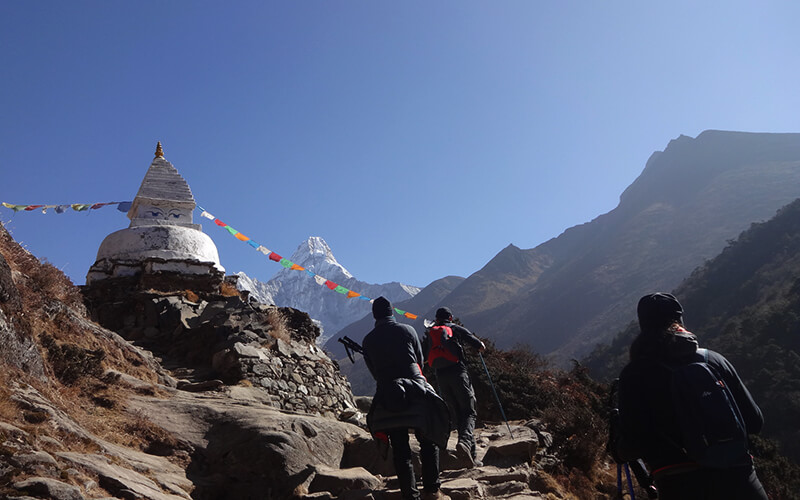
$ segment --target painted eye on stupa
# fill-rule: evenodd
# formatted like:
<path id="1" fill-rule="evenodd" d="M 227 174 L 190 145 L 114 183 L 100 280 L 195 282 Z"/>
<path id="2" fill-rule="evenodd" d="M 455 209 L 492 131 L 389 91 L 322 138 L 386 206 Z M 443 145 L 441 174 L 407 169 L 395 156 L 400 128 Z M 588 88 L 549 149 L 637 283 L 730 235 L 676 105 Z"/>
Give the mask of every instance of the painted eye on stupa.
<path id="1" fill-rule="evenodd" d="M 158 209 L 152 209 L 145 211 L 144 215 L 148 217 L 156 218 L 157 217 L 163 217 L 164 215 L 162 211 Z"/>
<path id="2" fill-rule="evenodd" d="M 171 210 L 169 214 L 170 217 L 177 219 L 181 218 L 184 214 L 177 210 Z"/>

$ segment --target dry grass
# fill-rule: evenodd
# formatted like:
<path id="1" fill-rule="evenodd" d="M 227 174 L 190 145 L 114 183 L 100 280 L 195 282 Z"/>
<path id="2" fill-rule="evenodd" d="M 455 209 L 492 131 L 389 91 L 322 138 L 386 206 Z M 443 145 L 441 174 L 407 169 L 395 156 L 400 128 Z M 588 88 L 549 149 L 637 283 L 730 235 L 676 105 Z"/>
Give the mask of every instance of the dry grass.
<path id="1" fill-rule="evenodd" d="M 234 285 L 228 282 L 224 281 L 223 282 L 220 287 L 220 295 L 227 297 L 239 296 L 240 294 Z"/>
<path id="2" fill-rule="evenodd" d="M 274 338 L 287 342 L 291 342 L 291 334 L 285 316 L 276 308 L 270 308 L 267 313 L 267 320 L 271 328 L 268 333 Z"/>
<path id="3" fill-rule="evenodd" d="M 103 439 L 125 446 L 131 446 L 150 452 L 156 448 L 163 454 L 181 447 L 168 433 L 141 415 L 130 415 L 125 409 L 127 399 L 134 392 L 142 392 L 117 381 L 101 381 L 105 369 L 111 368 L 154 383 L 158 377 L 139 354 L 124 343 L 120 343 L 88 320 L 80 291 L 60 270 L 48 263 L 42 263 L 13 240 L 4 228 L 0 227 L 0 253 L 14 273 L 14 283 L 19 293 L 22 308 L 13 318 L 14 328 L 21 334 L 33 339 L 40 347 L 48 374 L 53 375 L 45 381 L 33 379 L 25 374 L 12 373 L 8 366 L 0 366 L 0 420 L 13 423 L 34 436 L 49 436 L 58 440 L 71 452 L 101 452 L 101 447 L 92 440 L 58 429 L 49 422 L 49 413 L 39 410 L 22 410 L 10 398 L 12 380 L 32 386 L 53 404 L 89 432 Z"/>

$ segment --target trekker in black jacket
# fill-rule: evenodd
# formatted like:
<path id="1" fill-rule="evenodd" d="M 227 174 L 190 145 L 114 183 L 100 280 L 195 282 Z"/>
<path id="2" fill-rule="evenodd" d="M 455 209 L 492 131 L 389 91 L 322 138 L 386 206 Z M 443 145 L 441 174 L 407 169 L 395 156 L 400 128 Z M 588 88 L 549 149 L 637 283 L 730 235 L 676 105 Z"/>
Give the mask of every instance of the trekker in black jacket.
<path id="1" fill-rule="evenodd" d="M 683 308 L 673 294 L 655 293 L 641 297 L 637 309 L 641 332 L 630 346 L 630 363 L 622 371 L 619 381 L 620 434 L 615 449 L 618 460 L 631 461 L 640 458 L 647 463 L 652 473 L 661 500 L 723 499 L 728 500 L 766 500 L 767 496 L 754 470 L 752 459 L 744 445 L 734 456 L 726 457 L 729 464 L 712 466 L 699 464 L 687 454 L 671 387 L 672 369 L 703 359 L 728 388 L 738 408 L 748 434 L 759 433 L 763 424 L 762 413 L 733 367 L 721 354 L 708 350 L 704 359 L 698 352 L 697 337 L 683 327 Z"/>
<path id="2" fill-rule="evenodd" d="M 364 338 L 362 345 L 365 362 L 377 384 L 376 391 L 367 419 L 369 430 L 378 440 L 387 437 L 392 447 L 393 459 L 403 499 L 418 500 L 420 496 L 416 483 L 409 443 L 409 429 L 413 429 L 420 444 L 420 456 L 422 467 L 422 478 L 426 500 L 450 499 L 440 491 L 439 468 L 439 448 L 446 448 L 450 423 L 446 405 L 427 382 L 421 371 L 423 359 L 420 341 L 413 327 L 396 322 L 390 302 L 381 296 L 373 301 L 372 309 L 376 327 Z"/>
<path id="3" fill-rule="evenodd" d="M 464 327 L 453 323 L 453 316 L 449 308 L 444 307 L 437 309 L 435 326 L 445 326 L 451 328 L 453 341 L 448 343 L 447 347 L 454 356 L 452 361 L 440 358 L 431 365 L 435 370 L 438 387 L 441 394 L 449 408 L 458 433 L 458 442 L 456 446 L 456 456 L 470 466 L 477 465 L 477 453 L 474 432 L 476 421 L 476 398 L 464 360 L 463 344 L 466 344 L 481 352 L 485 351 L 485 345 L 481 340 Z M 433 341 L 427 331 L 423 341 L 423 350 L 426 362 L 430 360 Z"/>

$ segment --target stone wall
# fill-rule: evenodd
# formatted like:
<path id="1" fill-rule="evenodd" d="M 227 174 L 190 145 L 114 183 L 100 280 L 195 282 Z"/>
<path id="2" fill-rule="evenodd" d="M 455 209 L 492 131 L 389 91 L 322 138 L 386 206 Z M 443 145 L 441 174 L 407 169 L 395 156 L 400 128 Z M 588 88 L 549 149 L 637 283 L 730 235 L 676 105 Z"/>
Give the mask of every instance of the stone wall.
<path id="1" fill-rule="evenodd" d="M 95 321 L 154 353 L 166 369 L 173 369 L 173 375 L 180 380 L 178 387 L 188 390 L 238 384 L 252 385 L 263 390 L 270 405 L 280 409 L 342 419 L 353 418 L 357 413 L 350 386 L 335 363 L 315 344 L 319 329 L 305 312 L 247 301 L 238 296 L 188 292 L 129 291 L 117 286 L 108 289 L 94 285 L 84 289 L 88 307 Z"/>

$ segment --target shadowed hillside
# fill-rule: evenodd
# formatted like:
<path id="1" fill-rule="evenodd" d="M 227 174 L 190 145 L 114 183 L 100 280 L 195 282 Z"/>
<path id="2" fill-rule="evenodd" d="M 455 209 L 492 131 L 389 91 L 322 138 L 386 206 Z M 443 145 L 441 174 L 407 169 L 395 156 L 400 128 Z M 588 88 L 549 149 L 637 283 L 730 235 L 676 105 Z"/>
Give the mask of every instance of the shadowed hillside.
<path id="1" fill-rule="evenodd" d="M 800 134 L 766 134 L 708 131 L 694 139 L 684 136 L 672 141 L 664 151 L 653 154 L 639 178 L 622 194 L 618 207 L 588 223 L 571 228 L 558 237 L 527 251 L 509 246 L 426 313 L 443 304 L 452 307 L 470 329 L 487 332 L 502 348 L 524 342 L 540 353 L 555 353 L 560 360 L 589 352 L 597 343 L 606 341 L 631 319 L 632 304 L 649 289 L 673 289 L 696 267 L 719 253 L 729 240 L 753 223 L 772 217 L 777 209 L 794 199 L 800 191 Z"/>
<path id="2" fill-rule="evenodd" d="M 797 425 L 800 413 L 800 198 L 781 209 L 775 217 L 767 222 L 755 224 L 728 245 L 721 254 L 696 270 L 674 292 L 685 308 L 685 325 L 698 336 L 701 345 L 718 351 L 731 360 L 765 414 L 764 436 L 776 439 L 785 453 L 796 461 L 800 461 L 800 432 Z M 614 338 L 610 344 L 598 348 L 586 359 L 586 364 L 597 377 L 604 379 L 616 377 L 627 360 L 628 347 L 638 332 L 638 324 L 632 323 Z M 629 319 L 636 319 L 633 309 Z M 796 483 L 800 488 L 800 476 Z"/>

